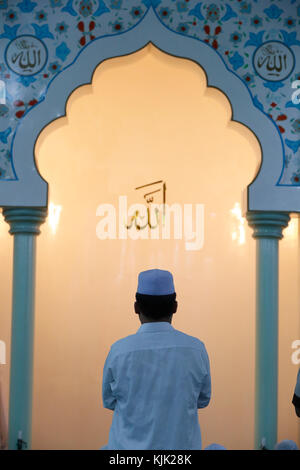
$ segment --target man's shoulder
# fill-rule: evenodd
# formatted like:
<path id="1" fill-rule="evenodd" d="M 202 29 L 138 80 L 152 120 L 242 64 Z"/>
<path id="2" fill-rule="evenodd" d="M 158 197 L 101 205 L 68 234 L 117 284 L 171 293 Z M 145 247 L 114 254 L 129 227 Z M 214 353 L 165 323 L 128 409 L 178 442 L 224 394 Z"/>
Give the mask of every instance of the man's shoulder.
<path id="1" fill-rule="evenodd" d="M 188 344 L 197 348 L 204 348 L 205 346 L 203 341 L 202 341 L 198 338 L 183 332 L 179 330 L 175 330 L 177 334 L 187 341 Z"/>
<path id="2" fill-rule="evenodd" d="M 121 338 L 117 340 L 111 345 L 111 349 L 113 350 L 117 350 L 120 347 L 127 344 L 133 340 L 136 336 L 136 334 L 132 334 L 125 337 Z"/>
<path id="3" fill-rule="evenodd" d="M 205 349 L 204 342 L 198 338 L 183 332 L 174 328 L 171 332 L 173 333 L 174 339 L 174 345 L 189 347 L 202 350 Z M 139 334 L 135 333 L 119 339 L 112 344 L 111 348 L 113 352 L 119 352 L 126 349 L 128 346 L 138 344 L 141 342 L 141 338 Z"/>

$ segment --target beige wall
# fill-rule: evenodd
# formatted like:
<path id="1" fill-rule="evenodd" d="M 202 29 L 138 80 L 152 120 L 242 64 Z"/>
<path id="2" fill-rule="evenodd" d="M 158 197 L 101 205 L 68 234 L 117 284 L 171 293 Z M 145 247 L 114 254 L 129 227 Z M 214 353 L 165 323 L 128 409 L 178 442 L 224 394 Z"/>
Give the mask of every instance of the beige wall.
<path id="1" fill-rule="evenodd" d="M 37 449 L 96 449 L 107 442 L 113 412 L 102 408 L 101 385 L 103 365 L 110 346 L 117 339 L 136 332 L 140 324 L 133 307 L 138 271 L 154 267 L 172 270 L 180 308 L 173 319 L 173 327 L 204 340 L 210 357 L 212 373 L 212 401 L 208 408 L 199 412 L 204 446 L 214 441 L 235 449 L 252 448 L 254 427 L 255 242 L 246 221 L 240 221 L 231 211 L 241 200 L 242 189 L 253 179 L 260 161 L 260 148 L 255 136 L 241 124 L 231 122 L 231 104 L 220 91 L 206 87 L 205 74 L 195 63 L 168 56 L 149 46 L 133 55 L 107 61 L 96 69 L 92 86 L 84 86 L 74 92 L 67 103 L 67 117 L 55 121 L 42 132 L 36 146 L 36 156 L 41 173 L 50 184 L 50 201 L 63 209 L 55 232 L 48 219 L 38 240 L 36 308 L 33 432 L 33 447 Z M 95 234 L 100 217 L 95 212 L 100 203 L 112 203 L 118 208 L 118 196 L 127 195 L 129 204 L 143 201 L 143 194 L 133 188 L 162 179 L 167 183 L 167 204 L 199 203 L 204 205 L 204 244 L 200 251 L 186 251 L 185 240 L 99 240 Z M 298 256 L 297 224 L 287 238 L 280 242 L 280 336 L 279 437 L 297 440 L 298 422 L 290 404 L 297 368 L 291 361 L 291 342 L 299 337 Z M 1 337 L 9 344 L 10 296 L 11 255 L 12 243 L 8 234 L 1 237 L 3 314 L 0 320 Z M 0 366 L 0 376 L 4 407 L 8 399 L 8 366 Z"/>

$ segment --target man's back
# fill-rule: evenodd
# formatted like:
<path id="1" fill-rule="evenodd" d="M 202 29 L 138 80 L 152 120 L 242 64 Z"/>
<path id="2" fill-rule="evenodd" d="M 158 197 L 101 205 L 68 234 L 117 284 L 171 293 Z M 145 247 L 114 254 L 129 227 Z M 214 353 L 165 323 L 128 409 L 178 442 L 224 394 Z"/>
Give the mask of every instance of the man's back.
<path id="1" fill-rule="evenodd" d="M 105 363 L 103 374 L 102 395 L 104 407 L 114 410 L 113 418 L 109 436 L 108 449 L 156 449 L 160 450 L 167 449 L 201 449 L 201 435 L 197 409 L 206 407 L 210 400 L 211 388 L 209 360 L 204 344 L 198 339 L 176 330 L 169 322 L 151 322 L 142 324 L 137 333 L 117 341 L 112 345 Z"/>

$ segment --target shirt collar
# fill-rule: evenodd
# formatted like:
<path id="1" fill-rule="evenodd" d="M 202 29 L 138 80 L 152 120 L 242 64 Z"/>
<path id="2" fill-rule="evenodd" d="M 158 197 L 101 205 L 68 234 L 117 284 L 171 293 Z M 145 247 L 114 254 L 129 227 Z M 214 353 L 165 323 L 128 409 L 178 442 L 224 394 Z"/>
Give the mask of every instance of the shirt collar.
<path id="1" fill-rule="evenodd" d="M 146 323 L 143 323 L 138 330 L 137 333 L 150 333 L 155 332 L 170 331 L 174 330 L 174 327 L 168 322 L 150 322 Z"/>

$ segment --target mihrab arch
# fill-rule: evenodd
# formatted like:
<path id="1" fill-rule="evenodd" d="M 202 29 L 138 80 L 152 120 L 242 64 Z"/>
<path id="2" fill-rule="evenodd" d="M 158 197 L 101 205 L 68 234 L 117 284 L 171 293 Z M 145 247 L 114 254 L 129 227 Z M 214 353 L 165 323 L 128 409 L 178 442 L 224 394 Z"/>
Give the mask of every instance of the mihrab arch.
<path id="1" fill-rule="evenodd" d="M 39 233 L 39 225 L 45 221 L 48 198 L 48 185 L 39 173 L 35 163 L 34 154 L 35 144 L 40 133 L 50 122 L 65 115 L 66 104 L 69 96 L 77 87 L 91 83 L 93 74 L 99 64 L 104 60 L 134 53 L 150 42 L 167 54 L 191 60 L 199 64 L 206 73 L 208 86 L 217 88 L 226 95 L 232 105 L 232 119 L 248 127 L 256 136 L 261 145 L 262 163 L 255 178 L 244 191 L 243 209 L 258 241 L 257 272 L 257 343 L 256 366 L 257 370 L 256 395 L 257 412 L 256 417 L 256 448 L 263 440 L 268 448 L 273 448 L 277 438 L 277 371 L 278 329 L 278 240 L 282 238 L 282 230 L 289 222 L 289 212 L 300 212 L 299 199 L 300 186 L 287 187 L 278 185 L 284 165 L 284 154 L 282 140 L 275 124 L 256 106 L 246 85 L 236 74 L 228 69 L 221 57 L 212 47 L 197 39 L 173 32 L 164 25 L 151 6 L 142 20 L 134 27 L 126 32 L 98 38 L 88 44 L 72 63 L 55 76 L 48 86 L 43 99 L 27 113 L 19 124 L 13 139 L 12 154 L 16 180 L 0 181 L 0 206 L 4 208 L 3 214 L 15 237 L 14 254 L 13 319 L 12 338 L 9 445 L 11 449 L 16 448 L 19 435 L 30 447 L 31 425 L 34 299 L 35 235 Z"/>
<path id="2" fill-rule="evenodd" d="M 91 82 L 94 71 L 101 62 L 110 58 L 131 54 L 142 48 L 150 41 L 164 52 L 178 57 L 190 59 L 200 65 L 206 73 L 208 86 L 220 89 L 228 98 L 232 107 L 232 120 L 240 122 L 249 128 L 259 140 L 262 152 L 262 162 L 256 177 L 244 191 L 243 212 L 247 210 L 296 211 L 299 187 L 287 187 L 278 185 L 283 169 L 284 154 L 282 141 L 276 126 L 265 113 L 256 107 L 247 87 L 238 75 L 228 69 L 220 56 L 212 47 L 201 41 L 172 31 L 163 24 L 151 7 L 142 21 L 129 31 L 96 39 L 81 51 L 76 60 L 55 76 L 48 86 L 43 100 L 30 110 L 19 124 L 13 139 L 12 158 L 17 180 L 0 180 L 0 207 L 14 206 L 47 207 L 47 183 L 39 173 L 34 160 L 34 149 L 36 141 L 42 129 L 55 119 L 65 115 L 65 108 L 69 95 L 78 87 Z"/>

